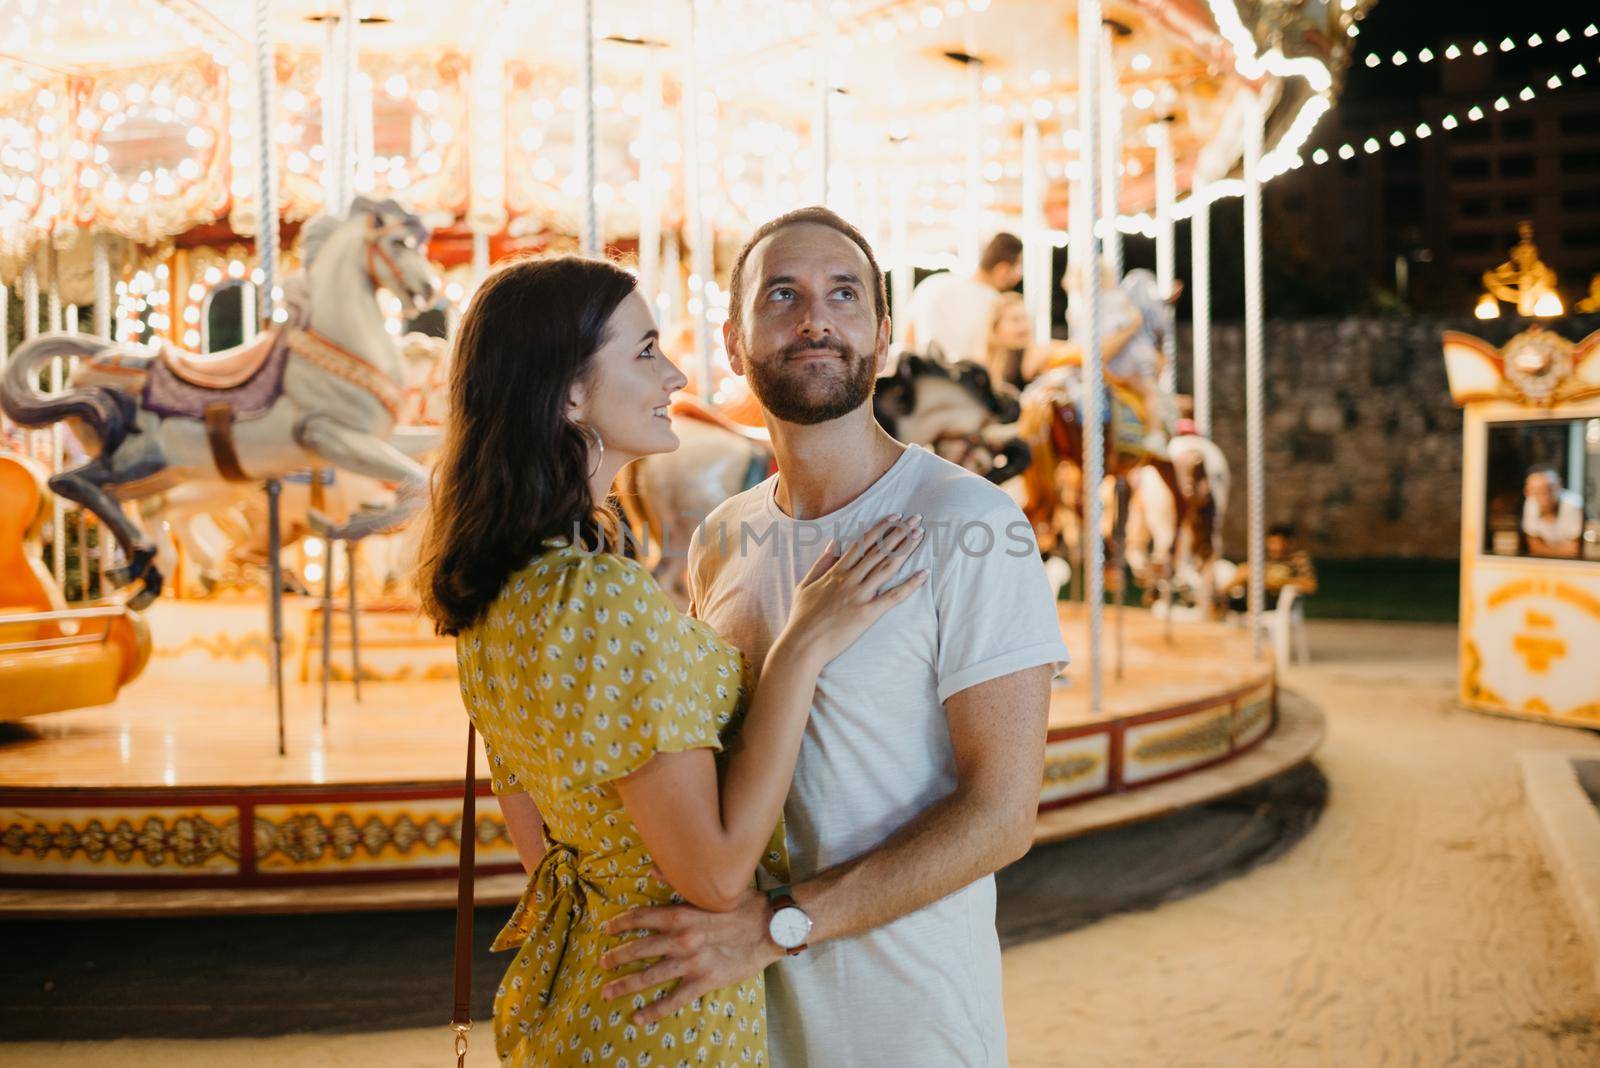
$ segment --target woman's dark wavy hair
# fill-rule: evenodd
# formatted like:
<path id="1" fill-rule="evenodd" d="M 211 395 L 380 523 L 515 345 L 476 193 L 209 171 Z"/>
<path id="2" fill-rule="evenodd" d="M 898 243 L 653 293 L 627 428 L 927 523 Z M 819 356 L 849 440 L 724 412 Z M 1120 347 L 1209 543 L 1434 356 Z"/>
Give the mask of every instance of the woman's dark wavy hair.
<path id="1" fill-rule="evenodd" d="M 549 537 L 575 537 L 588 548 L 608 547 L 615 541 L 616 522 L 602 502 L 594 501 L 588 482 L 589 442 L 565 413 L 571 386 L 592 374 L 594 354 L 606 343 L 606 322 L 636 284 L 632 275 L 607 261 L 567 255 L 524 260 L 497 270 L 479 287 L 459 325 L 450 372 L 450 414 L 433 482 L 431 505 L 420 551 L 417 584 L 423 608 L 441 635 L 456 635 L 480 620 L 511 574 L 527 564 Z"/>

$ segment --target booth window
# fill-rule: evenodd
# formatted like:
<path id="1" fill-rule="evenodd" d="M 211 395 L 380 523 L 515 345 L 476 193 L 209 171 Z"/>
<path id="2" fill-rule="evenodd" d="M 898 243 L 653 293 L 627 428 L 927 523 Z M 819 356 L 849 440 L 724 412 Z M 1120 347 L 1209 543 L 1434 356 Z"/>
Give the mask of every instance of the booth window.
<path id="1" fill-rule="evenodd" d="M 1600 418 L 1490 424 L 1487 429 L 1486 503 L 1484 552 L 1490 555 L 1568 559 L 1600 560 Z"/>

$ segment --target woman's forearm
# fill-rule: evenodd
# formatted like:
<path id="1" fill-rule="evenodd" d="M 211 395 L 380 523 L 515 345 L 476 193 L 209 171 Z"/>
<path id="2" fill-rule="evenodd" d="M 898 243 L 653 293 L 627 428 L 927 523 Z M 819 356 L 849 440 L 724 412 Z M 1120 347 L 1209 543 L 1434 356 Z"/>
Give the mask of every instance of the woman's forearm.
<path id="1" fill-rule="evenodd" d="M 746 885 L 781 815 L 790 788 L 820 669 L 803 650 L 792 649 L 781 637 L 768 654 L 733 752 L 725 764 L 720 791 L 721 820 L 728 854 L 738 859 L 733 864 L 740 886 Z"/>

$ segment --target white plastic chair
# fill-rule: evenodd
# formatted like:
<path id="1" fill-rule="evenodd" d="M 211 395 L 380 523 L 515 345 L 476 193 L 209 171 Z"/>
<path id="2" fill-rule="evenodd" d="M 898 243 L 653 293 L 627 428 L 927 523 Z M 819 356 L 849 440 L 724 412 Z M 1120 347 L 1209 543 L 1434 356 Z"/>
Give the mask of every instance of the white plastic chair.
<path id="1" fill-rule="evenodd" d="M 1309 643 L 1304 613 L 1303 596 L 1295 586 L 1286 586 L 1281 590 L 1276 608 L 1266 614 L 1265 625 L 1271 635 L 1278 666 L 1289 666 L 1296 659 L 1301 663 L 1310 663 Z"/>

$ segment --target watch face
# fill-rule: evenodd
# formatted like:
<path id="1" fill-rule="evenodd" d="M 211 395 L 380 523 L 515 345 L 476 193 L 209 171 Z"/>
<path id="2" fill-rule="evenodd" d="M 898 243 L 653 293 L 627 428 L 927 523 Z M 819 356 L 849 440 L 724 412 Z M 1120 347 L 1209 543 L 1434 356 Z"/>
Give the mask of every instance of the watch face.
<path id="1" fill-rule="evenodd" d="M 811 919 L 798 907 L 785 907 L 774 912 L 769 921 L 769 932 L 774 941 L 782 948 L 792 949 L 805 944 L 812 925 Z"/>

